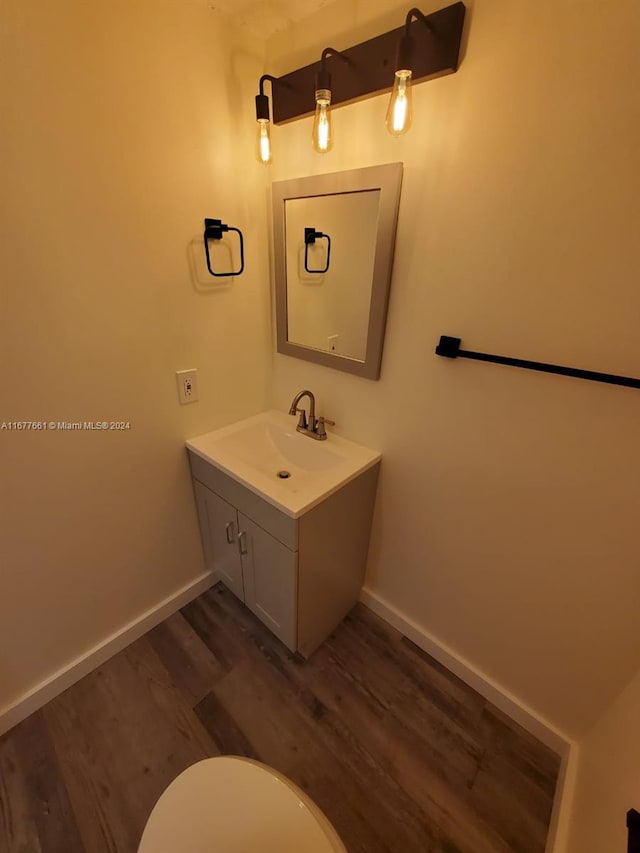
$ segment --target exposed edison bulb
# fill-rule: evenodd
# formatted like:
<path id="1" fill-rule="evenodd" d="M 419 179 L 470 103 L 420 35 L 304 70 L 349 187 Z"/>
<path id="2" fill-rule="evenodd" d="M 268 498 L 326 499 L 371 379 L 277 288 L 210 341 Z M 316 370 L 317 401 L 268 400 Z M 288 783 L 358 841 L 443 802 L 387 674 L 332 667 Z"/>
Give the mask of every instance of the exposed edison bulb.
<path id="1" fill-rule="evenodd" d="M 330 106 L 331 91 L 327 89 L 321 89 L 316 91 L 316 108 L 312 134 L 312 138 L 314 150 L 318 153 L 326 153 L 331 150 L 333 143 L 333 136 Z"/>
<path id="2" fill-rule="evenodd" d="M 266 165 L 272 162 L 272 154 L 270 134 L 270 123 L 268 119 L 257 119 L 256 144 L 256 157 L 259 163 Z"/>
<path id="3" fill-rule="evenodd" d="M 398 70 L 395 74 L 393 89 L 386 116 L 386 126 L 389 133 L 394 136 L 399 136 L 408 131 L 412 121 L 412 115 L 411 70 Z"/>

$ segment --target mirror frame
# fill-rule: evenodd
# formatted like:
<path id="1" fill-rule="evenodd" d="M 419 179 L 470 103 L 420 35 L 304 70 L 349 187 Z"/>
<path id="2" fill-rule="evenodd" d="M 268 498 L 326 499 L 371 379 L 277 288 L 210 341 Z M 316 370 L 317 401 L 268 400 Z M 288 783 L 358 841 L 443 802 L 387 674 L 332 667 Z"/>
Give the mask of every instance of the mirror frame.
<path id="1" fill-rule="evenodd" d="M 277 344 L 278 352 L 371 379 L 378 379 L 380 374 L 395 243 L 403 164 L 399 162 L 383 165 L 276 182 L 272 183 L 273 224 L 275 275 Z M 365 361 L 294 343 L 288 341 L 285 227 L 285 201 L 295 199 L 367 191 L 380 190 L 380 201 L 372 283 Z"/>

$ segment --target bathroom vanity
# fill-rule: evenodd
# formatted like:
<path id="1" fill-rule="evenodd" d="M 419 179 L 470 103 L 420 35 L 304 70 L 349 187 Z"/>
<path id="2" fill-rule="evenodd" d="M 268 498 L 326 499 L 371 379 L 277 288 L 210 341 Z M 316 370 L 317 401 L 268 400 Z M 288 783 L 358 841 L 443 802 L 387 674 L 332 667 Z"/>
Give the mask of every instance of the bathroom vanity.
<path id="1" fill-rule="evenodd" d="M 273 410 L 206 434 L 187 442 L 205 558 L 208 569 L 251 609 L 288 648 L 308 657 L 340 622 L 358 600 L 364 577 L 380 458 L 380 454 L 331 434 L 324 442 L 313 441 L 296 432 L 296 418 Z"/>

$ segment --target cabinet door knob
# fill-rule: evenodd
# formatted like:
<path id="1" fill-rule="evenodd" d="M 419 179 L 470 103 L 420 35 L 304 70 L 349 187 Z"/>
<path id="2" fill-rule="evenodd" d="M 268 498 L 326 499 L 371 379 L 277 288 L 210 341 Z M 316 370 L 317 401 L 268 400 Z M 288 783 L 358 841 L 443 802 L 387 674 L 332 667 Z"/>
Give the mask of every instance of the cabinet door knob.
<path id="1" fill-rule="evenodd" d="M 226 524 L 225 530 L 226 532 L 226 539 L 229 544 L 233 544 L 235 539 L 235 534 L 234 523 L 235 522 L 231 521 Z"/>
<path id="2" fill-rule="evenodd" d="M 238 542 L 240 554 L 244 556 L 248 554 L 246 546 L 246 531 L 241 531 L 238 535 Z"/>

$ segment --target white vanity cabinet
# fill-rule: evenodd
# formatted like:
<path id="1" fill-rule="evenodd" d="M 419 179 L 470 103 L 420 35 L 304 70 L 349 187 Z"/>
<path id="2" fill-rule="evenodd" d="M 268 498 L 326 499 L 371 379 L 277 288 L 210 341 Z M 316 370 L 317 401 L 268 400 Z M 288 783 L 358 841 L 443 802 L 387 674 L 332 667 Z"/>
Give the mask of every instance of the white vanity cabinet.
<path id="1" fill-rule="evenodd" d="M 296 518 L 289 515 L 199 455 L 189 450 L 190 461 L 206 564 L 216 579 L 220 579 L 291 650 L 308 657 L 340 622 L 358 600 L 364 577 L 379 465 L 378 461 Z"/>
<path id="2" fill-rule="evenodd" d="M 297 580 L 297 551 L 292 551 L 217 494 L 195 479 L 194 485 L 204 551 L 208 569 L 215 575 L 240 599 L 293 651 L 296 646 L 296 627 L 295 623 Z"/>

